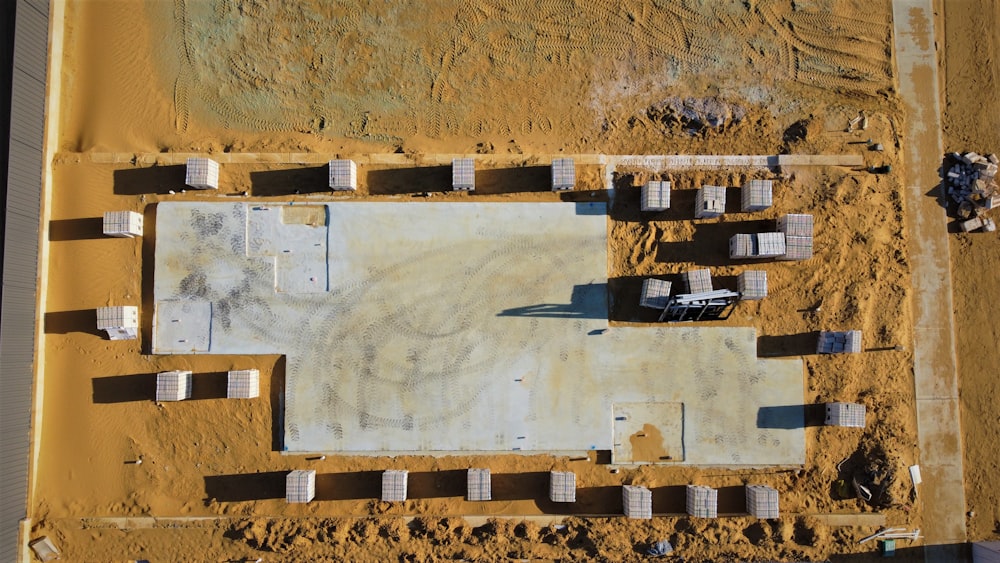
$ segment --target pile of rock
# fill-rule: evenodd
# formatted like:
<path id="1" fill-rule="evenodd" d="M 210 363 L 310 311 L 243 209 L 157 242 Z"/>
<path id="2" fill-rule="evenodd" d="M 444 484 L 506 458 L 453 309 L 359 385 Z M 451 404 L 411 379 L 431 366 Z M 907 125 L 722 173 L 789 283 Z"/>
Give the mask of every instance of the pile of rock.
<path id="1" fill-rule="evenodd" d="M 998 174 L 1000 159 L 994 154 L 984 156 L 973 152 L 959 153 L 955 152 L 949 155 L 945 163 L 944 184 L 949 198 L 958 205 L 957 214 L 962 221 L 961 226 L 963 231 L 970 232 L 975 230 L 992 231 L 996 230 L 994 220 L 984 217 L 985 212 L 1000 206 L 1000 188 Z"/>

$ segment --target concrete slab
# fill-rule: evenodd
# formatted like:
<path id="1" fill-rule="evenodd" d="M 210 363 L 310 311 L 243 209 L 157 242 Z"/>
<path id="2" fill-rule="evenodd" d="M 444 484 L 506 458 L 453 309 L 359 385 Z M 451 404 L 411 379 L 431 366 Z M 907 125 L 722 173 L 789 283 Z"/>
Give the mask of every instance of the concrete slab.
<path id="1" fill-rule="evenodd" d="M 660 403 L 642 402 L 613 404 L 614 423 L 613 421 L 614 434 L 612 454 L 612 463 L 619 464 L 644 463 L 674 463 L 684 461 L 683 428 L 684 414 L 683 403 Z"/>
<path id="2" fill-rule="evenodd" d="M 246 244 L 254 203 L 162 203 L 158 208 L 154 293 L 157 301 L 198 300 L 213 303 L 210 353 L 241 354 L 286 353 L 285 449 L 298 452 L 425 453 L 521 451 L 573 452 L 613 449 L 613 405 L 628 403 L 683 403 L 684 463 L 707 465 L 799 465 L 806 459 L 803 428 L 757 428 L 762 407 L 803 403 L 803 376 L 801 360 L 758 360 L 753 328 L 672 328 L 608 327 L 606 221 L 604 204 L 532 203 L 326 203 L 327 292 L 293 293 L 275 291 L 276 251 L 315 243 L 314 238 L 296 234 L 268 219 L 270 243 Z"/>
<path id="3" fill-rule="evenodd" d="M 906 114 L 904 165 L 906 189 L 904 194 L 913 286 L 914 348 L 914 369 L 921 471 L 924 479 L 921 492 L 926 546 L 947 546 L 966 543 L 964 474 L 960 426 L 949 247 L 946 215 L 935 194 L 928 195 L 939 183 L 937 168 L 943 155 L 935 34 L 935 3 L 931 0 L 893 0 L 894 51 L 900 94 Z M 925 561 L 957 562 L 968 559 L 945 549 L 925 549 Z"/>
<path id="4" fill-rule="evenodd" d="M 211 341 L 212 305 L 209 301 L 195 300 L 185 300 L 183 301 L 165 301 L 157 302 L 154 317 L 154 325 L 153 348 L 162 353 L 178 353 L 209 352 Z"/>

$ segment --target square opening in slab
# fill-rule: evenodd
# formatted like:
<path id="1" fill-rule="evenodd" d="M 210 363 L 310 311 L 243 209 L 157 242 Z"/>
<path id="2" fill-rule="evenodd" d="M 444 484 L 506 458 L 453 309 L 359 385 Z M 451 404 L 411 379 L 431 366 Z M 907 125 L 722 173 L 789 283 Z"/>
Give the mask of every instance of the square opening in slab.
<path id="1" fill-rule="evenodd" d="M 684 461 L 684 404 L 679 402 L 636 402 L 613 404 L 614 447 L 612 451 L 612 463 L 674 463 Z"/>

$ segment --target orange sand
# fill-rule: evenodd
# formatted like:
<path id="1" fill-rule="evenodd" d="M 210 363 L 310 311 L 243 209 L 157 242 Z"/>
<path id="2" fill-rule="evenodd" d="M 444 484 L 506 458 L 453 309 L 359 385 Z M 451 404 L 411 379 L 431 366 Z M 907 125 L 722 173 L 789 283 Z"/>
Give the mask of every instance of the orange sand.
<path id="1" fill-rule="evenodd" d="M 236 0 L 214 3 L 70 2 L 63 77 L 67 85 L 52 201 L 49 292 L 45 302 L 45 395 L 37 487 L 31 500 L 34 534 L 53 536 L 69 560 L 223 560 L 245 557 L 297 561 L 474 559 L 635 560 L 636 545 L 667 537 L 688 559 L 819 558 L 874 550 L 855 541 L 876 530 L 871 525 L 831 528 L 811 514 L 873 512 L 871 506 L 833 495 L 834 481 L 875 462 L 894 477 L 884 515 L 889 525 L 920 528 L 920 500 L 911 498 L 905 468 L 916 460 L 907 249 L 899 178 L 834 169 L 787 170 L 776 186 L 774 208 L 764 213 L 726 216 L 720 221 L 690 221 L 693 188 L 703 182 L 737 187 L 754 172 L 674 172 L 674 208 L 652 220 L 638 213 L 638 187 L 648 176 L 623 170 L 611 214 L 609 283 L 615 323 L 656 320 L 636 305 L 643 275 L 675 276 L 693 264 L 710 265 L 723 286 L 732 286 L 741 267 L 726 258 L 728 236 L 750 223 L 791 211 L 815 214 L 817 256 L 805 263 L 768 263 L 769 298 L 740 305 L 723 325 L 757 327 L 761 357 L 811 354 L 818 329 L 863 329 L 866 354 L 805 358 L 806 403 L 846 400 L 866 403 L 870 413 L 866 430 L 807 427 L 807 462 L 801 470 L 729 470 L 645 465 L 610 471 L 604 459 L 573 460 L 548 456 L 328 457 L 323 462 L 279 454 L 274 447 L 284 362 L 280 356 L 148 356 L 137 342 L 108 342 L 94 330 L 94 307 L 142 300 L 144 317 L 150 310 L 152 220 L 156 201 L 214 197 L 194 192 L 165 196 L 166 186 L 178 185 L 178 168 L 92 163 L 92 152 L 314 152 L 343 155 L 373 152 L 436 153 L 523 153 L 522 187 L 505 185 L 498 171 L 480 195 L 436 193 L 434 199 L 560 200 L 538 183 L 544 155 L 562 152 L 763 154 L 863 152 L 870 164 L 897 163 L 902 116 L 891 88 L 889 2 L 826 0 L 800 11 L 778 2 L 649 5 L 637 2 L 531 6 L 504 0 L 469 8 L 431 1 L 414 15 L 392 5 L 353 10 L 325 3 Z M 198 400 L 158 407 L 149 398 L 152 373 L 179 368 L 217 378 L 229 368 L 260 368 L 262 399 L 252 401 Z M 720 513 L 742 512 L 742 484 L 767 483 L 779 489 L 784 517 L 771 523 L 734 515 L 706 522 L 683 517 L 683 484 L 706 484 L 720 489 Z M 745 107 L 746 117 L 722 131 L 690 135 L 646 109 L 671 96 L 713 95 Z M 249 190 L 252 196 L 302 200 L 293 187 L 317 180 L 306 166 L 225 165 L 219 198 Z M 462 522 L 460 515 L 614 515 L 620 511 L 620 484 L 653 486 L 656 511 L 671 514 L 646 523 L 599 517 L 571 518 L 562 530 L 534 521 Z M 102 238 L 98 218 L 108 208 L 145 211 L 148 235 L 143 242 Z M 283 502 L 282 471 L 309 467 L 320 472 L 316 502 L 302 506 Z M 358 199 L 386 199 L 438 188 L 416 172 L 409 186 L 387 186 L 374 181 L 371 169 L 362 170 Z M 411 501 L 392 505 L 377 501 L 377 470 L 409 468 Z M 557 507 L 546 501 L 546 471 L 573 469 L 580 487 L 575 505 Z M 463 468 L 490 467 L 494 474 L 494 503 L 465 502 Z M 580 169 L 581 186 L 567 197 L 606 199 L 598 169 Z M 994 483 L 996 474 L 969 464 L 971 500 Z M 126 521 L 124 531 L 99 517 L 209 517 L 204 521 Z M 206 21 L 241 29 L 236 45 L 219 45 Z M 863 108 L 872 118 L 868 132 L 843 133 L 845 122 Z M 252 172 L 290 169 L 288 184 L 254 182 Z M 985 426 L 978 435 L 990 439 L 968 459 L 995 451 L 996 429 Z M 956 258 L 956 307 L 971 289 Z M 847 143 L 870 137 L 886 145 L 881 155 Z M 969 533 L 987 536 L 989 516 L 975 517 Z M 989 324 L 989 310 L 969 307 L 977 320 Z M 960 349 L 964 388 L 970 350 Z M 659 458 L 655 443 L 638 449 Z M 783 138 L 797 121 L 802 134 Z"/>

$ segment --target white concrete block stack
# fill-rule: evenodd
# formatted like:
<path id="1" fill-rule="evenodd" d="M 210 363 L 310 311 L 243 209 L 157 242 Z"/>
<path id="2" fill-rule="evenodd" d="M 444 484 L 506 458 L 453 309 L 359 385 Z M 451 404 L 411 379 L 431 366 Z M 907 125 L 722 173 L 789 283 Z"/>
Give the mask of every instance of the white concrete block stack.
<path id="1" fill-rule="evenodd" d="M 381 500 L 388 502 L 402 502 L 407 499 L 408 470 L 385 470 L 382 475 L 382 485 Z"/>
<path id="2" fill-rule="evenodd" d="M 671 282 L 653 278 L 647 278 L 643 283 L 640 302 L 640 306 L 650 308 L 661 310 L 666 308 L 672 286 Z"/>
<path id="3" fill-rule="evenodd" d="M 786 238 L 784 234 L 780 232 L 774 233 L 759 233 L 755 235 L 756 239 L 756 257 L 767 258 L 774 258 L 786 256 Z"/>
<path id="4" fill-rule="evenodd" d="M 711 274 L 709 268 L 702 269 L 690 270 L 681 274 L 686 287 L 688 294 L 693 294 L 710 292 L 713 290 L 711 280 Z"/>
<path id="5" fill-rule="evenodd" d="M 742 211 L 747 212 L 762 211 L 772 206 L 773 202 L 773 182 L 770 180 L 750 180 L 743 185 L 741 192 L 741 207 Z"/>
<path id="6" fill-rule="evenodd" d="M 710 518 L 716 518 L 718 515 L 718 490 L 705 486 L 686 485 L 686 511 L 691 517 Z"/>
<path id="7" fill-rule="evenodd" d="M 995 229 L 994 222 L 982 216 L 985 212 L 1000 206 L 1000 177 L 998 171 L 1000 160 L 995 154 L 984 156 L 971 151 L 964 153 L 951 153 L 945 164 L 944 183 L 948 198 L 959 205 L 958 214 L 963 221 L 961 225 L 965 233 L 980 229 L 987 232 Z"/>
<path id="8" fill-rule="evenodd" d="M 219 181 L 219 163 L 213 160 L 206 158 L 188 158 L 186 162 L 186 173 L 185 184 L 196 189 L 218 189 Z"/>
<path id="9" fill-rule="evenodd" d="M 130 211 L 110 211 L 104 213 L 103 220 L 103 234 L 114 237 L 125 238 L 133 238 L 142 236 L 143 232 L 143 215 L 139 213 Z"/>
<path id="10" fill-rule="evenodd" d="M 329 163 L 329 189 L 336 191 L 357 191 L 357 164 L 352 160 L 331 160 Z"/>
<path id="11" fill-rule="evenodd" d="M 756 238 L 755 234 L 736 234 L 730 239 L 729 248 L 729 255 L 731 259 L 744 259 L 756 257 L 757 253 Z"/>
<path id="12" fill-rule="evenodd" d="M 652 491 L 646 487 L 627 485 L 622 486 L 623 513 L 627 518 L 636 519 L 652 519 Z"/>
<path id="13" fill-rule="evenodd" d="M 725 212 L 726 200 L 726 188 L 718 186 L 704 186 L 697 190 L 696 196 L 695 213 L 695 218 L 713 218 L 721 216 Z"/>
<path id="14" fill-rule="evenodd" d="M 239 398 L 246 399 L 259 397 L 259 370 L 255 369 L 247 370 L 229 370 L 227 376 L 227 398 Z"/>
<path id="15" fill-rule="evenodd" d="M 452 159 L 452 185 L 453 191 L 473 191 L 475 188 L 475 164 L 474 159 L 469 158 Z"/>
<path id="16" fill-rule="evenodd" d="M 126 340 L 137 339 L 139 328 L 138 307 L 134 306 L 111 306 L 97 308 L 97 328 L 106 332 L 110 340 Z"/>
<path id="17" fill-rule="evenodd" d="M 156 385 L 156 402 L 179 401 L 191 398 L 192 380 L 192 371 L 173 370 L 173 371 L 161 372 L 157 374 Z"/>
<path id="18" fill-rule="evenodd" d="M 553 160 L 551 169 L 552 175 L 552 191 L 572 190 L 575 186 L 575 164 L 573 158 L 558 158 Z"/>
<path id="19" fill-rule="evenodd" d="M 286 503 L 307 503 L 315 498 L 315 482 L 316 470 L 292 470 L 286 476 Z"/>
<path id="20" fill-rule="evenodd" d="M 574 472 L 550 471 L 550 486 L 549 497 L 552 502 L 556 502 L 567 503 L 576 501 L 576 478 Z"/>
<path id="21" fill-rule="evenodd" d="M 765 519 L 776 519 L 780 517 L 779 512 L 779 495 L 776 489 L 763 485 L 749 485 L 745 487 L 747 512 L 754 517 Z"/>
<path id="22" fill-rule="evenodd" d="M 663 211 L 670 208 L 670 197 L 671 183 L 668 181 L 650 181 L 641 187 L 641 210 L 653 212 Z"/>
<path id="23" fill-rule="evenodd" d="M 865 421 L 866 409 L 864 405 L 855 403 L 849 403 L 835 402 L 826 404 L 826 410 L 825 425 L 833 426 L 865 428 Z"/>
<path id="24" fill-rule="evenodd" d="M 738 274 L 737 279 L 738 290 L 741 300 L 759 300 L 767 297 L 767 284 L 766 271 L 760 270 L 748 270 Z"/>
<path id="25" fill-rule="evenodd" d="M 813 216 L 809 214 L 789 214 L 780 216 L 777 222 L 778 230 L 784 234 L 785 252 L 779 257 L 783 260 L 805 260 L 811 258 L 813 253 Z"/>
<path id="26" fill-rule="evenodd" d="M 488 501 L 492 499 L 491 488 L 491 473 L 489 468 L 473 468 L 468 470 L 467 475 L 467 493 L 466 497 L 468 501 Z"/>

